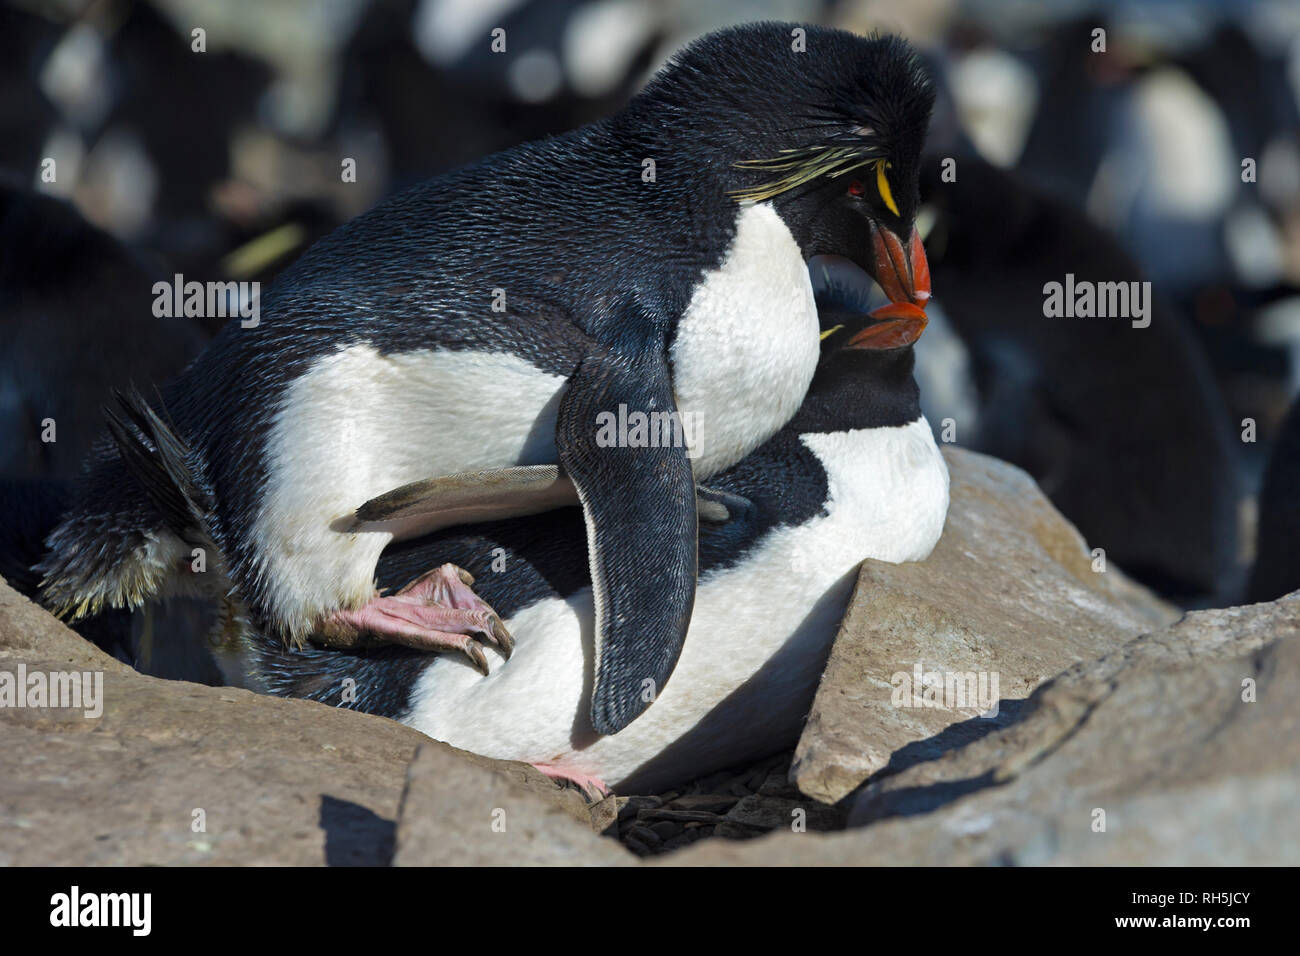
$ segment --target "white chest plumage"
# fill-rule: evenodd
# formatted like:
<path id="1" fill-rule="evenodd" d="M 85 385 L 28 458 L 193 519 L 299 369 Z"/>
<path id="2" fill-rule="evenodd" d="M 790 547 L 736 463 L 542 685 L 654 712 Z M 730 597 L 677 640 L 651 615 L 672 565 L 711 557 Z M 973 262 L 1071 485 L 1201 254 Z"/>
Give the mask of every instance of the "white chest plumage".
<path id="1" fill-rule="evenodd" d="M 706 477 L 735 463 L 781 428 L 798 408 L 815 372 L 819 354 L 818 317 L 811 284 L 801 251 L 786 225 L 767 203 L 742 208 L 738 214 L 735 236 L 721 264 L 698 285 L 678 325 L 671 353 L 676 398 L 681 413 L 695 416 L 701 440 L 694 466 L 698 477 Z"/>
<path id="2" fill-rule="evenodd" d="M 801 525 L 774 528 L 739 565 L 701 577 L 690 631 L 675 673 L 648 711 L 616 736 L 598 737 L 589 729 L 587 676 L 592 655 L 592 608 L 589 588 L 565 600 L 551 598 L 526 608 L 506 622 L 517 642 L 511 661 L 492 660 L 492 673 L 484 678 L 455 657 L 435 658 L 417 683 L 407 723 L 437 739 L 490 756 L 547 764 L 617 783 L 652 789 L 789 746 L 797 735 L 852 588 L 857 566 L 866 557 L 895 562 L 924 559 L 940 537 L 948 505 L 948 471 L 923 418 L 906 426 L 803 437 L 828 472 L 829 495 L 825 513 Z"/>
<path id="3" fill-rule="evenodd" d="M 360 504 L 395 487 L 432 476 L 484 468 L 555 462 L 555 420 L 565 378 L 544 372 L 513 353 L 424 350 L 385 355 L 365 344 L 345 348 L 323 359 L 290 386 L 267 441 L 268 477 L 263 504 L 254 530 L 265 572 L 277 585 L 270 593 L 271 610 L 281 619 L 305 627 L 314 615 L 350 600 L 358 605 L 370 597 L 376 560 L 392 536 L 386 533 L 341 533 Z"/>

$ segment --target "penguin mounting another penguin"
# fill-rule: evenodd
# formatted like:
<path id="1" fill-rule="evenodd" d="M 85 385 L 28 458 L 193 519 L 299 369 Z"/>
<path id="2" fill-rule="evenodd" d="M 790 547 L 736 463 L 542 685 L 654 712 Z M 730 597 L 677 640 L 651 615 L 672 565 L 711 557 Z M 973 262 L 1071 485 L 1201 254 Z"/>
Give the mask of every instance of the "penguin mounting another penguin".
<path id="1" fill-rule="evenodd" d="M 595 620 L 582 514 L 577 507 L 447 529 L 393 545 L 379 558 L 378 583 L 417 602 L 445 578 L 449 560 L 473 573 L 478 593 L 503 615 L 516 643 L 508 664 L 481 674 L 458 655 L 428 655 L 404 647 L 350 652 L 309 646 L 295 652 L 273 637 L 245 628 L 242 639 L 251 689 L 316 700 L 400 720 L 441 741 L 492 757 L 530 762 L 551 775 L 604 791 L 652 792 L 792 746 L 796 741 L 864 558 L 898 562 L 925 559 L 942 533 L 948 505 L 949 473 L 920 409 L 911 347 L 926 326 L 925 312 L 905 304 L 874 320 L 854 311 L 856 291 L 831 281 L 818 290 L 825 336 L 820 363 L 801 408 L 779 433 L 709 482 L 710 517 L 699 525 L 699 583 L 690 628 L 675 674 L 643 716 L 613 736 L 599 735 L 590 719 Z M 488 646 L 494 665 L 505 659 L 503 649 Z"/>
<path id="2" fill-rule="evenodd" d="M 46 606 L 73 618 L 203 584 L 229 594 L 257 627 L 296 647 L 310 636 L 345 647 L 376 640 L 427 650 L 468 649 L 474 637 L 508 650 L 509 636 L 490 605 L 448 577 L 439 604 L 419 605 L 375 591 L 376 561 L 393 538 L 430 530 L 358 519 L 356 508 L 379 494 L 426 477 L 541 464 L 561 465 L 581 496 L 595 597 L 593 729 L 618 732 L 646 709 L 645 684 L 662 690 L 677 661 L 691 616 L 697 571 L 696 480 L 708 481 L 775 434 L 797 410 L 817 365 L 819 327 L 807 260 L 832 255 L 879 282 L 896 308 L 924 306 L 929 296 L 928 266 L 914 225 L 919 159 L 934 94 L 926 71 L 905 41 L 792 24 L 762 23 L 716 32 L 683 49 L 622 111 L 571 133 L 511 149 L 397 195 L 318 242 L 263 295 L 256 328 L 232 320 L 188 370 L 164 389 L 160 410 L 129 399 L 111 423 L 119 445 L 140 453 L 100 446 L 40 566 Z M 695 443 L 646 448 L 601 443 L 600 419 L 623 409 L 699 422 Z M 192 548 L 207 548 L 207 577 L 190 573 Z M 183 496 L 161 474 L 186 483 Z"/>

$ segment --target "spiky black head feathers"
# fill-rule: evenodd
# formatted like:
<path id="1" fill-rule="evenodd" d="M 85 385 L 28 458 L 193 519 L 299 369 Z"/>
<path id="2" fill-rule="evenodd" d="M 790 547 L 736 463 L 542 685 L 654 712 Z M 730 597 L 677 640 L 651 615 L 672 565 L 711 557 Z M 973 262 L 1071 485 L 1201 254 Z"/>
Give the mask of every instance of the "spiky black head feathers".
<path id="1" fill-rule="evenodd" d="M 642 94 L 646 107 L 659 112 L 688 140 L 692 138 L 722 152 L 730 160 L 729 191 L 739 201 L 761 201 L 854 172 L 877 188 L 882 178 L 885 203 L 895 215 L 910 222 L 917 200 L 917 168 L 935 94 L 924 63 L 905 40 L 894 36 L 861 36 L 825 27 L 771 22 L 746 25 L 713 33 L 684 48 Z"/>

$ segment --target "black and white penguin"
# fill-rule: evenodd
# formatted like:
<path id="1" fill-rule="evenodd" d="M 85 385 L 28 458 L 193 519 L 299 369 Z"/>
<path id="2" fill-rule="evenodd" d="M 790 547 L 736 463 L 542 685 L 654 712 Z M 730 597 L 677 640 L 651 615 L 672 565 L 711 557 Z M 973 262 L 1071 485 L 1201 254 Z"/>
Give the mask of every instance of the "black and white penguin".
<path id="1" fill-rule="evenodd" d="M 112 388 L 167 378 L 180 372 L 201 350 L 206 338 L 190 318 L 180 317 L 161 323 L 149 311 L 153 284 L 165 271 L 91 224 L 68 202 L 33 191 L 15 177 L 0 174 L 0 479 L 75 479 L 103 426 L 101 406 L 112 397 Z"/>
<path id="2" fill-rule="evenodd" d="M 975 420 L 928 405 L 932 418 L 954 417 L 956 442 L 1023 467 L 1090 542 L 1131 575 L 1169 598 L 1188 604 L 1221 602 L 1239 589 L 1237 514 L 1240 492 L 1235 444 L 1226 407 L 1203 348 L 1186 318 L 1157 292 L 1148 298 L 1147 327 L 1137 328 L 1126 318 L 1048 318 L 1043 310 L 1047 285 L 1072 276 L 1080 281 L 1135 283 L 1146 277 L 1114 236 L 1090 222 L 1082 211 L 1036 187 L 1017 173 L 996 168 L 974 156 L 961 156 L 955 183 L 942 181 L 939 157 L 925 166 L 922 186 L 935 220 L 927 240 L 942 310 L 968 350 L 979 401 Z"/>
<path id="3" fill-rule="evenodd" d="M 381 523 L 356 525 L 355 508 L 378 494 L 426 476 L 552 462 L 562 464 L 582 496 L 598 612 L 593 726 L 617 732 L 643 711 L 642 682 L 665 686 L 690 621 L 697 567 L 695 483 L 732 465 L 776 432 L 797 411 L 818 360 L 818 323 L 805 261 L 816 255 L 839 255 L 876 278 L 894 302 L 923 305 L 930 295 L 924 253 L 914 227 L 918 161 L 933 96 L 925 71 L 904 41 L 771 22 L 721 31 L 688 47 L 620 112 L 573 133 L 509 150 L 397 196 L 319 241 L 262 296 L 260 324 L 249 329 L 235 319 L 163 396 L 180 443 L 173 451 L 193 475 L 193 515 L 169 507 L 131 477 L 133 463 L 108 450 L 94 461 L 41 566 L 46 604 L 72 616 L 144 601 L 172 586 L 199 538 L 216 550 L 214 560 L 255 623 L 296 644 L 313 633 L 346 643 L 365 633 L 427 649 L 464 647 L 467 634 L 508 641 L 492 609 L 476 598 L 419 610 L 374 590 L 375 562 L 395 534 Z M 600 416 L 624 408 L 699 422 L 698 441 L 655 448 L 600 445 Z"/>
<path id="4" fill-rule="evenodd" d="M 398 719 L 433 737 L 488 756 L 530 762 L 555 776 L 626 792 L 649 792 L 791 746 L 797 738 L 863 558 L 908 562 L 926 558 L 942 533 L 948 502 L 948 472 L 919 406 L 911 346 L 925 326 L 924 313 L 906 306 L 892 319 L 872 321 L 826 313 L 831 328 L 816 375 L 800 410 L 783 429 L 750 455 L 712 478 L 709 489 L 728 503 L 729 519 L 700 523 L 700 574 L 691 626 L 675 674 L 646 713 L 615 736 L 597 734 L 589 715 L 594 659 L 594 612 L 581 515 L 576 508 L 452 529 L 392 546 L 378 561 L 379 583 L 415 594 L 434 578 L 426 570 L 447 560 L 473 572 L 478 592 L 500 610 L 517 642 L 509 662 L 482 676 L 457 655 L 431 656 L 400 647 L 352 653 L 313 647 L 287 651 L 273 638 L 250 634 L 252 687 L 272 693 L 305 697 Z"/>

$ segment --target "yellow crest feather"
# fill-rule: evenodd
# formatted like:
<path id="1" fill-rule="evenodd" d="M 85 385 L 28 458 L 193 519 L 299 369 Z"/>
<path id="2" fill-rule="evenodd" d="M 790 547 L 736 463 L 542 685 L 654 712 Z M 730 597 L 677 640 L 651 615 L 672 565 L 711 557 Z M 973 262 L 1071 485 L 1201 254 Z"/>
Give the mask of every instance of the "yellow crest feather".
<path id="1" fill-rule="evenodd" d="M 900 215 L 899 210 L 896 204 L 887 178 L 884 171 L 892 166 L 883 159 L 875 162 L 877 187 L 882 199 L 889 210 L 896 216 Z"/>
<path id="2" fill-rule="evenodd" d="M 738 168 L 766 171 L 785 175 L 756 186 L 731 191 L 730 195 L 738 202 L 760 202 L 781 194 L 822 176 L 836 177 L 869 165 L 878 160 L 863 156 L 860 149 L 850 146 L 815 146 L 783 150 L 781 156 L 765 159 L 744 161 L 734 164 Z"/>

